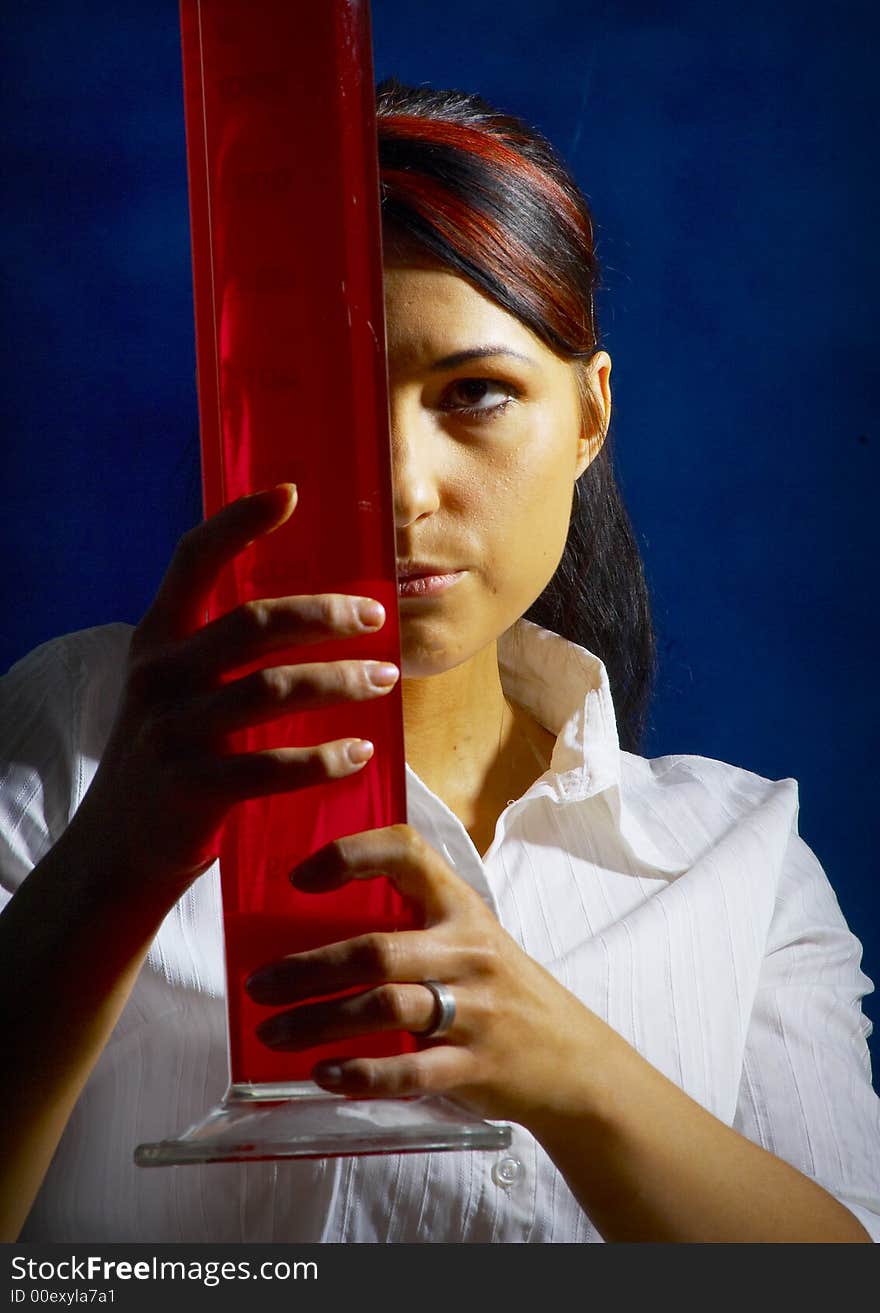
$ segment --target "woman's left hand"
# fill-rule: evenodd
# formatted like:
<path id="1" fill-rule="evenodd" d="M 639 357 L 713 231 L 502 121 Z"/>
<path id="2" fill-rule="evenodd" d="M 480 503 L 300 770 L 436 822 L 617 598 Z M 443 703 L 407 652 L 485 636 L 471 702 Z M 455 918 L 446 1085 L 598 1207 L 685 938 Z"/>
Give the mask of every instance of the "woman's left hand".
<path id="1" fill-rule="evenodd" d="M 323 1087 L 352 1096 L 369 1097 L 443 1093 L 454 1097 L 484 1117 L 517 1121 L 538 1133 L 547 1120 L 580 1107 L 597 1047 L 615 1034 L 515 943 L 478 896 L 412 826 L 401 824 L 346 836 L 323 847 L 291 874 L 297 888 L 315 893 L 335 889 L 350 881 L 386 875 L 421 914 L 423 929 L 369 934 L 298 954 L 260 969 L 248 979 L 248 994 L 262 1005 L 300 1004 L 269 1019 L 258 1028 L 260 1038 L 274 1049 L 300 1049 L 379 1031 L 427 1032 L 435 1018 L 435 997 L 421 981 L 438 980 L 452 989 L 456 1007 L 454 1022 L 442 1037 L 422 1039 L 418 1051 L 393 1057 L 344 1059 L 317 1065 L 313 1077 Z M 356 987 L 360 993 L 312 1003 L 302 1001 Z"/>

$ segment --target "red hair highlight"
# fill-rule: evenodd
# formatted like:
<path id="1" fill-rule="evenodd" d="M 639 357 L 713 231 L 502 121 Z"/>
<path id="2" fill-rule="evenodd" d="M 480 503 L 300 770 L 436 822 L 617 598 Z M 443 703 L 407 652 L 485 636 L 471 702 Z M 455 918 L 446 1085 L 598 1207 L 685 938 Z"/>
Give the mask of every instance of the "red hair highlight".
<path id="1" fill-rule="evenodd" d="M 588 219 L 561 184 L 549 174 L 506 143 L 501 135 L 489 130 L 484 130 L 433 118 L 394 114 L 380 116 L 378 124 L 380 135 L 414 138 L 427 143 L 446 146 L 473 154 L 490 167 L 518 175 L 546 202 L 552 205 L 559 217 L 580 233 L 591 235 Z"/>
<path id="2" fill-rule="evenodd" d="M 518 134 L 503 120 L 476 126 L 421 114 L 379 113 L 377 123 L 380 146 L 380 177 L 385 200 L 400 205 L 417 217 L 465 262 L 510 294 L 515 303 L 528 312 L 528 318 L 544 327 L 543 335 L 557 351 L 562 348 L 570 355 L 591 354 L 596 345 L 592 308 L 592 288 L 563 276 L 548 257 L 517 235 L 514 224 L 505 223 L 496 196 L 493 210 L 490 190 L 473 184 L 465 188 L 454 186 L 428 167 L 420 168 L 414 161 L 401 168 L 382 162 L 382 141 L 407 140 L 469 156 L 491 176 L 501 179 L 507 189 L 518 186 L 530 194 L 534 206 L 551 215 L 551 221 L 569 249 L 575 249 L 581 270 L 594 271 L 592 223 L 587 209 L 551 170 L 536 163 L 513 146 Z"/>

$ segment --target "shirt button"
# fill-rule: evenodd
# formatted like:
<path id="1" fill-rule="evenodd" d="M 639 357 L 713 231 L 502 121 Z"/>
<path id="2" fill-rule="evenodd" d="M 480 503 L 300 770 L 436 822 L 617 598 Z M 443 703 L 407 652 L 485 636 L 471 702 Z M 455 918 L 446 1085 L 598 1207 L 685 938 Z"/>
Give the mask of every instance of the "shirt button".
<path id="1" fill-rule="evenodd" d="M 495 1184 L 503 1188 L 509 1188 L 516 1184 L 523 1176 L 524 1170 L 522 1162 L 517 1158 L 510 1156 L 506 1156 L 495 1162 L 491 1170 L 491 1176 Z"/>

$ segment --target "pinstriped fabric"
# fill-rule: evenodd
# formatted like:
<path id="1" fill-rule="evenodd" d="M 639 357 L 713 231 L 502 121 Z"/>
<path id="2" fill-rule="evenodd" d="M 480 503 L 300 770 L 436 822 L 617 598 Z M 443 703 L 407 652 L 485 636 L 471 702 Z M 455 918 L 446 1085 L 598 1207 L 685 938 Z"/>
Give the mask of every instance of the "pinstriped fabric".
<path id="1" fill-rule="evenodd" d="M 872 1087 L 861 998 L 873 987 L 860 970 L 861 945 L 847 926 L 821 865 L 797 833 L 797 786 L 793 780 L 771 781 L 721 762 L 681 755 L 649 761 L 620 751 L 604 667 L 589 652 L 523 620 L 498 641 L 503 688 L 557 736 L 550 769 L 500 817 L 492 845 L 482 856 L 450 809 L 407 767 L 409 820 L 482 897 L 516 941 L 652 1063 L 715 1115 L 822 1183 L 880 1240 L 880 1103 Z M 164 921 L 131 998 L 72 1116 L 22 1238 L 33 1241 L 260 1241 L 592 1243 L 602 1241 L 541 1146 L 520 1126 L 504 1154 L 458 1153 L 138 1172 L 130 1162 L 133 1145 L 185 1127 L 217 1100 L 226 1082 L 225 1003 L 219 882 L 215 868 L 198 881 Z M 0 874 L 7 899 L 60 834 L 88 786 L 112 723 L 130 628 L 116 625 L 67 636 L 36 650 L 0 682 Z M 501 1156 L 519 1159 L 521 1173 L 511 1185 L 493 1171 Z"/>

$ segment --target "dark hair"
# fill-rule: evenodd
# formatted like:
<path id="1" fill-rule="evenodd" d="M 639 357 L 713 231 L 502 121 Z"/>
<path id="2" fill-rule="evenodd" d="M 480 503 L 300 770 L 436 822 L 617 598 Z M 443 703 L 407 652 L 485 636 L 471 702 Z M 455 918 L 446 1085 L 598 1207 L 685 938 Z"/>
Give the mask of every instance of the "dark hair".
<path id="1" fill-rule="evenodd" d="M 586 433 L 600 438 L 603 418 L 586 383 L 587 364 L 599 349 L 594 299 L 599 282 L 591 216 L 586 200 L 548 140 L 518 118 L 498 111 L 478 95 L 406 86 L 391 77 L 377 86 L 377 122 L 383 229 L 416 242 L 446 266 L 466 278 L 523 323 L 560 356 L 576 363 Z M 524 617 L 591 650 L 607 667 L 622 748 L 639 751 L 655 670 L 655 648 L 645 576 L 639 550 L 614 477 L 608 437 L 578 482 L 566 545 L 555 575 Z"/>

